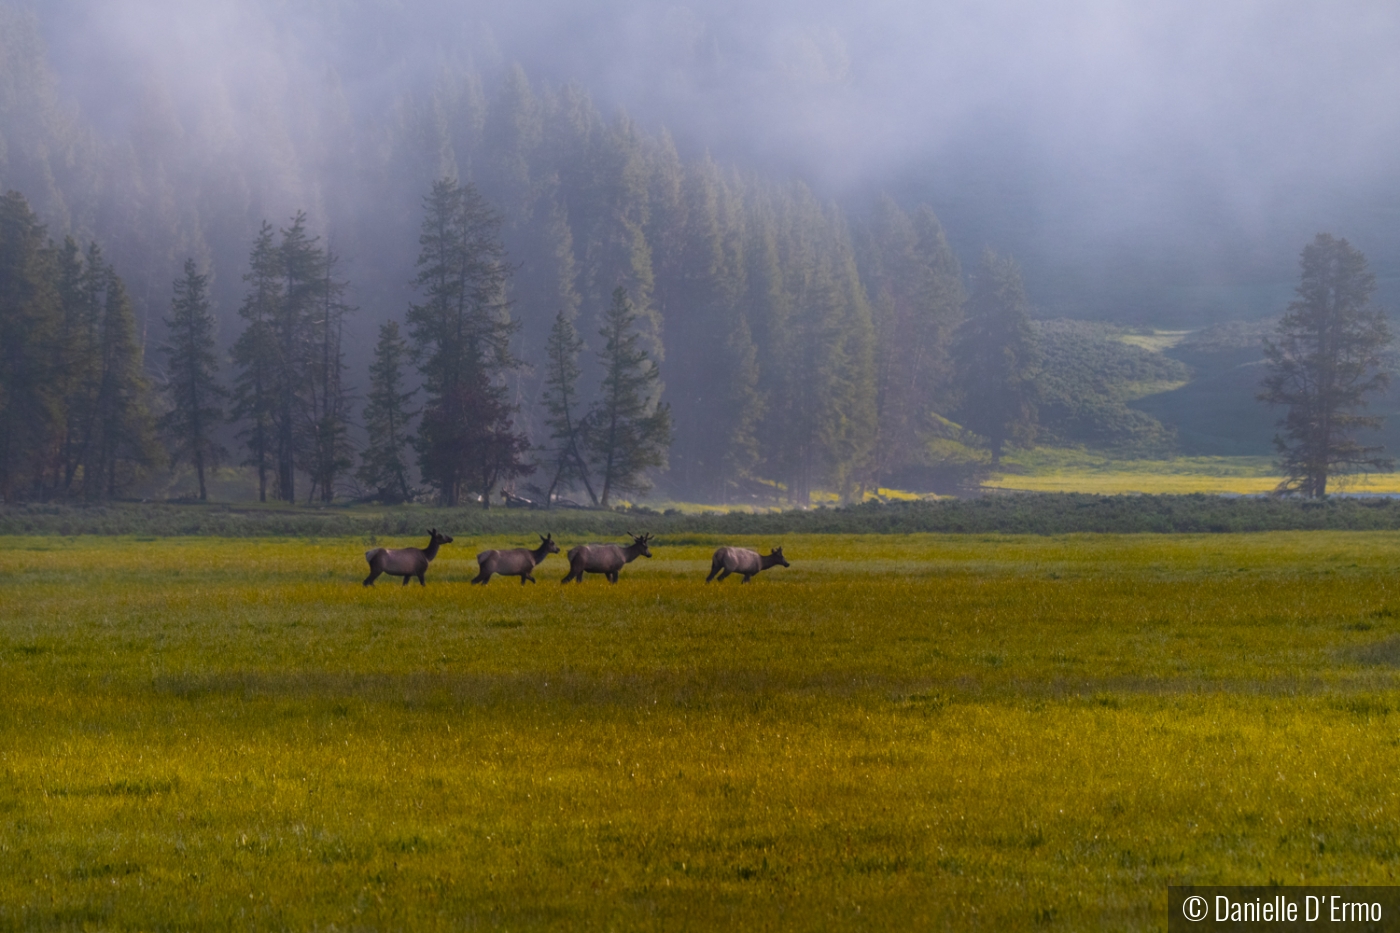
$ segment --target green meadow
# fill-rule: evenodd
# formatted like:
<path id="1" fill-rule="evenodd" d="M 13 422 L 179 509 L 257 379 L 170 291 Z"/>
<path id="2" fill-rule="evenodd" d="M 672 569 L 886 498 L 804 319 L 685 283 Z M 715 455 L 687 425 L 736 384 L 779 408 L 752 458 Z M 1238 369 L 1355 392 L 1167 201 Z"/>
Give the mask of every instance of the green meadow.
<path id="1" fill-rule="evenodd" d="M 561 588 L 566 562 L 551 556 L 528 587 L 511 578 L 472 588 L 475 550 L 528 540 L 458 537 L 431 567 L 426 588 L 385 578 L 365 589 L 364 539 L 5 538 L 0 585 L 0 929 L 177 930 L 746 929 L 1162 930 L 1168 883 L 1395 883 L 1400 863 L 1400 533 L 1316 532 L 1201 536 L 787 536 L 750 545 L 782 544 L 793 567 L 705 586 L 713 537 L 665 535 L 612 586 L 599 578 Z"/>

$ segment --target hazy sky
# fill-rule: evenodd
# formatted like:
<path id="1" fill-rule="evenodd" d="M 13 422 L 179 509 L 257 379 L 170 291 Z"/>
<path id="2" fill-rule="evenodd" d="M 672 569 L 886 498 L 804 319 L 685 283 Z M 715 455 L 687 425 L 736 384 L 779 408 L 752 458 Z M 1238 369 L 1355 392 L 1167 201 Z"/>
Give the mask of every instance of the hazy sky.
<path id="1" fill-rule="evenodd" d="M 621 105 L 651 129 L 665 125 L 689 150 L 803 176 L 822 191 L 853 204 L 880 190 L 934 203 L 964 254 L 986 244 L 1021 256 L 1045 303 L 1072 314 L 1077 294 L 1141 291 L 1148 304 L 1164 296 L 1224 314 L 1240 294 L 1286 285 L 1303 242 L 1320 228 L 1354 239 L 1384 278 L 1396 266 L 1400 127 L 1400 3 L 1067 0 L 1063 2 L 753 2 L 445 2 L 441 0 L 201 0 L 52 0 L 39 11 L 65 84 L 92 118 L 120 126 L 131 81 L 159 75 L 177 106 L 190 106 L 215 88 L 339 76 L 350 108 L 371 113 L 448 66 L 492 71 L 517 60 L 534 76 L 579 83 L 606 109 Z"/>

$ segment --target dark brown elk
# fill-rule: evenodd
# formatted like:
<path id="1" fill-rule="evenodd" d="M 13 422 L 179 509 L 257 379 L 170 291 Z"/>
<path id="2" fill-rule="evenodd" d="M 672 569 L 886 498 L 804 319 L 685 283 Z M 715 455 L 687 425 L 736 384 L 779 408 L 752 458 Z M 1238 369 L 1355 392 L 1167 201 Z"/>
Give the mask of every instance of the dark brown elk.
<path id="1" fill-rule="evenodd" d="M 403 584 L 407 585 L 416 576 L 425 587 L 425 574 L 430 562 L 435 558 L 441 545 L 451 543 L 454 539 L 431 528 L 429 532 L 430 540 L 427 548 L 407 548 L 397 549 L 375 548 L 366 552 L 365 556 L 370 568 L 370 574 L 363 582 L 363 586 L 371 586 L 379 575 L 384 574 L 403 577 Z"/>
<path id="2" fill-rule="evenodd" d="M 648 558 L 652 557 L 648 544 L 652 537 L 649 533 L 639 537 L 628 532 L 634 543 L 627 546 L 612 544 L 597 544 L 579 545 L 569 550 L 570 571 L 560 583 L 567 584 L 572 579 L 582 584 L 584 572 L 604 574 L 611 583 L 617 583 L 619 573 L 623 566 L 640 556 Z"/>
<path id="3" fill-rule="evenodd" d="M 479 573 L 470 583 L 486 585 L 493 574 L 499 574 L 507 576 L 520 576 L 522 585 L 528 582 L 537 582 L 532 575 L 532 570 L 550 554 L 559 553 L 560 549 L 550 536 L 540 536 L 542 544 L 536 549 L 519 548 L 504 550 L 487 550 L 478 554 Z"/>
<path id="4" fill-rule="evenodd" d="M 712 568 L 705 582 L 709 582 L 717 576 L 721 581 L 731 574 L 739 574 L 743 576 L 742 583 L 749 583 L 752 577 L 762 571 L 777 565 L 789 568 L 790 564 L 784 557 L 781 546 L 775 549 L 767 555 L 762 555 L 751 549 L 723 546 L 715 551 L 712 560 Z"/>

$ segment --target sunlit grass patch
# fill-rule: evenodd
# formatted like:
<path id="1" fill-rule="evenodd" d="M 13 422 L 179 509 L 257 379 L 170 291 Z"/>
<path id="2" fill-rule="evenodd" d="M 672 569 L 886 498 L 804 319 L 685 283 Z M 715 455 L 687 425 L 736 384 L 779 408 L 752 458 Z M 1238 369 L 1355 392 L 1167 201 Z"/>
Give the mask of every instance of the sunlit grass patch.
<path id="1" fill-rule="evenodd" d="M 1005 459 L 1008 470 L 983 484 L 991 488 L 1039 492 L 1073 492 L 1109 495 L 1132 493 L 1151 495 L 1181 495 L 1197 493 L 1241 495 L 1260 495 L 1272 493 L 1282 480 L 1272 457 L 1179 457 L 1166 460 L 1122 459 L 1085 450 L 1040 448 L 1011 452 Z M 1400 472 L 1333 478 L 1330 489 L 1341 493 L 1400 494 Z"/>

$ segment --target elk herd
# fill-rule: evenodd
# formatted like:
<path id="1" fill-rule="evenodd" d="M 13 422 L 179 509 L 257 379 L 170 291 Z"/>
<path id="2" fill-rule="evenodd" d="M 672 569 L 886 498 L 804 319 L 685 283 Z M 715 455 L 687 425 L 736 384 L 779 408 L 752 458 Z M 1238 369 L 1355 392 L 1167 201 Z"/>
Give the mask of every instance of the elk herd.
<path id="1" fill-rule="evenodd" d="M 582 584 L 584 573 L 602 574 L 615 585 L 623 567 L 638 557 L 651 558 L 651 534 L 636 535 L 628 532 L 632 544 L 583 544 L 570 548 L 567 554 L 569 571 L 561 582 L 567 584 L 572 580 Z M 415 577 L 424 586 L 426 571 L 442 545 L 452 543 L 452 537 L 431 528 L 427 547 L 390 549 L 377 547 L 364 553 L 371 572 L 362 583 L 368 588 L 382 574 L 401 577 L 405 586 Z M 551 535 L 540 535 L 540 544 L 537 548 L 489 549 L 477 554 L 479 573 L 470 583 L 486 585 L 493 575 L 518 576 L 523 584 L 536 582 L 533 570 L 550 555 L 562 551 Z M 757 573 L 775 566 L 790 567 L 780 546 L 765 556 L 746 548 L 723 546 L 714 551 L 710 573 L 705 583 L 737 573 L 745 584 Z"/>

